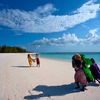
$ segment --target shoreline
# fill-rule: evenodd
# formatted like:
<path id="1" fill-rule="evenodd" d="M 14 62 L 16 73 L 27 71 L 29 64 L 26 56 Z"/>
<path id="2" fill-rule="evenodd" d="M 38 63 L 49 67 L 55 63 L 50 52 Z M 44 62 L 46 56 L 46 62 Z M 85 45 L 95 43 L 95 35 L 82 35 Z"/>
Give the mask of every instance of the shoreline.
<path id="1" fill-rule="evenodd" d="M 41 60 L 41 58 L 44 59 L 53 60 L 57 61 L 66 62 L 70 62 L 71 64 L 71 60 L 66 60 L 60 59 L 52 58 L 40 57 Z"/>

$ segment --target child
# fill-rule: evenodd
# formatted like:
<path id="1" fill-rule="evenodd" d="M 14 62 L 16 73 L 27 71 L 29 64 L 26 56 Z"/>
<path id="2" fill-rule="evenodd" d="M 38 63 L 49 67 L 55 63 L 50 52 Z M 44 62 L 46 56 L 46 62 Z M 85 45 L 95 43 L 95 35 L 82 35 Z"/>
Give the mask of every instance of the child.
<path id="1" fill-rule="evenodd" d="M 33 60 L 31 56 L 31 54 L 29 54 L 27 55 L 29 66 L 31 67 L 32 66 L 32 62 Z"/>
<path id="2" fill-rule="evenodd" d="M 77 86 L 76 88 L 80 88 L 79 82 L 82 86 L 81 90 L 84 91 L 85 91 L 86 88 L 85 88 L 87 84 L 86 76 L 85 75 L 82 69 L 82 65 L 81 61 L 77 60 L 76 61 L 75 75 L 74 78 L 75 78 L 75 82 Z"/>
<path id="3" fill-rule="evenodd" d="M 40 61 L 39 56 L 40 55 L 36 54 L 36 59 L 37 67 L 40 67 Z"/>
<path id="4" fill-rule="evenodd" d="M 75 82 L 77 86 L 74 88 L 80 88 L 80 83 L 82 86 L 81 90 L 84 91 L 85 91 L 86 88 L 85 88 L 87 84 L 86 76 L 85 75 L 82 68 L 82 60 L 80 55 L 78 54 L 77 54 L 73 56 L 72 59 L 72 65 L 75 70 L 75 75 L 74 76 Z"/>

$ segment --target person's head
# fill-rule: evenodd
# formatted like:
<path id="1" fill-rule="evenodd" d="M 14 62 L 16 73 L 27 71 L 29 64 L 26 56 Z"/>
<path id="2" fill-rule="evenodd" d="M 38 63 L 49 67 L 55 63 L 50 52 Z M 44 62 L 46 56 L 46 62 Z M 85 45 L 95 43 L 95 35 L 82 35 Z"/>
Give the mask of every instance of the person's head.
<path id="1" fill-rule="evenodd" d="M 37 57 L 40 55 L 36 54 L 36 58 Z"/>
<path id="2" fill-rule="evenodd" d="M 75 60 L 83 61 L 82 60 L 82 59 L 80 55 L 81 54 L 75 54 Z"/>
<path id="3" fill-rule="evenodd" d="M 95 63 L 95 61 L 92 57 L 91 59 L 92 63 Z"/>
<path id="4" fill-rule="evenodd" d="M 85 55 L 84 54 L 80 54 L 81 58 L 84 59 L 85 57 Z"/>
<path id="5" fill-rule="evenodd" d="M 29 54 L 26 56 L 30 57 L 30 54 Z"/>

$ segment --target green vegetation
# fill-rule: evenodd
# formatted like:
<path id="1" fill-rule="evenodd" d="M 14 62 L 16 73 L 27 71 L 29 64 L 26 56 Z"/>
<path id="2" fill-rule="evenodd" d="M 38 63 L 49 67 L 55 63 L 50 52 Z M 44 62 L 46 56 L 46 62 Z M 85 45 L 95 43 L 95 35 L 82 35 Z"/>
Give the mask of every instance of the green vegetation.
<path id="1" fill-rule="evenodd" d="M 5 46 L 0 46 L 0 53 L 22 53 L 27 52 L 25 49 L 18 47 Z"/>

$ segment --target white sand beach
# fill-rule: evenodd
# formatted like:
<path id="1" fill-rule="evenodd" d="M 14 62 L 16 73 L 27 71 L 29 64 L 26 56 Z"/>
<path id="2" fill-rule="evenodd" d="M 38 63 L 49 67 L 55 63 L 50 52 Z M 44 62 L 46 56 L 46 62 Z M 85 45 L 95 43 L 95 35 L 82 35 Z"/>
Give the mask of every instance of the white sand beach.
<path id="1" fill-rule="evenodd" d="M 100 86 L 93 84 L 87 86 L 87 90 L 83 92 L 80 91 L 74 88 L 75 87 L 74 80 L 74 70 L 72 67 L 71 62 L 56 60 L 41 58 L 40 57 L 41 65 L 40 67 L 35 67 L 35 63 L 34 62 L 32 67 L 30 67 L 28 66 L 27 57 L 27 53 L 6 53 L 2 54 L 1 52 L 0 57 L 0 100 L 100 100 Z"/>

